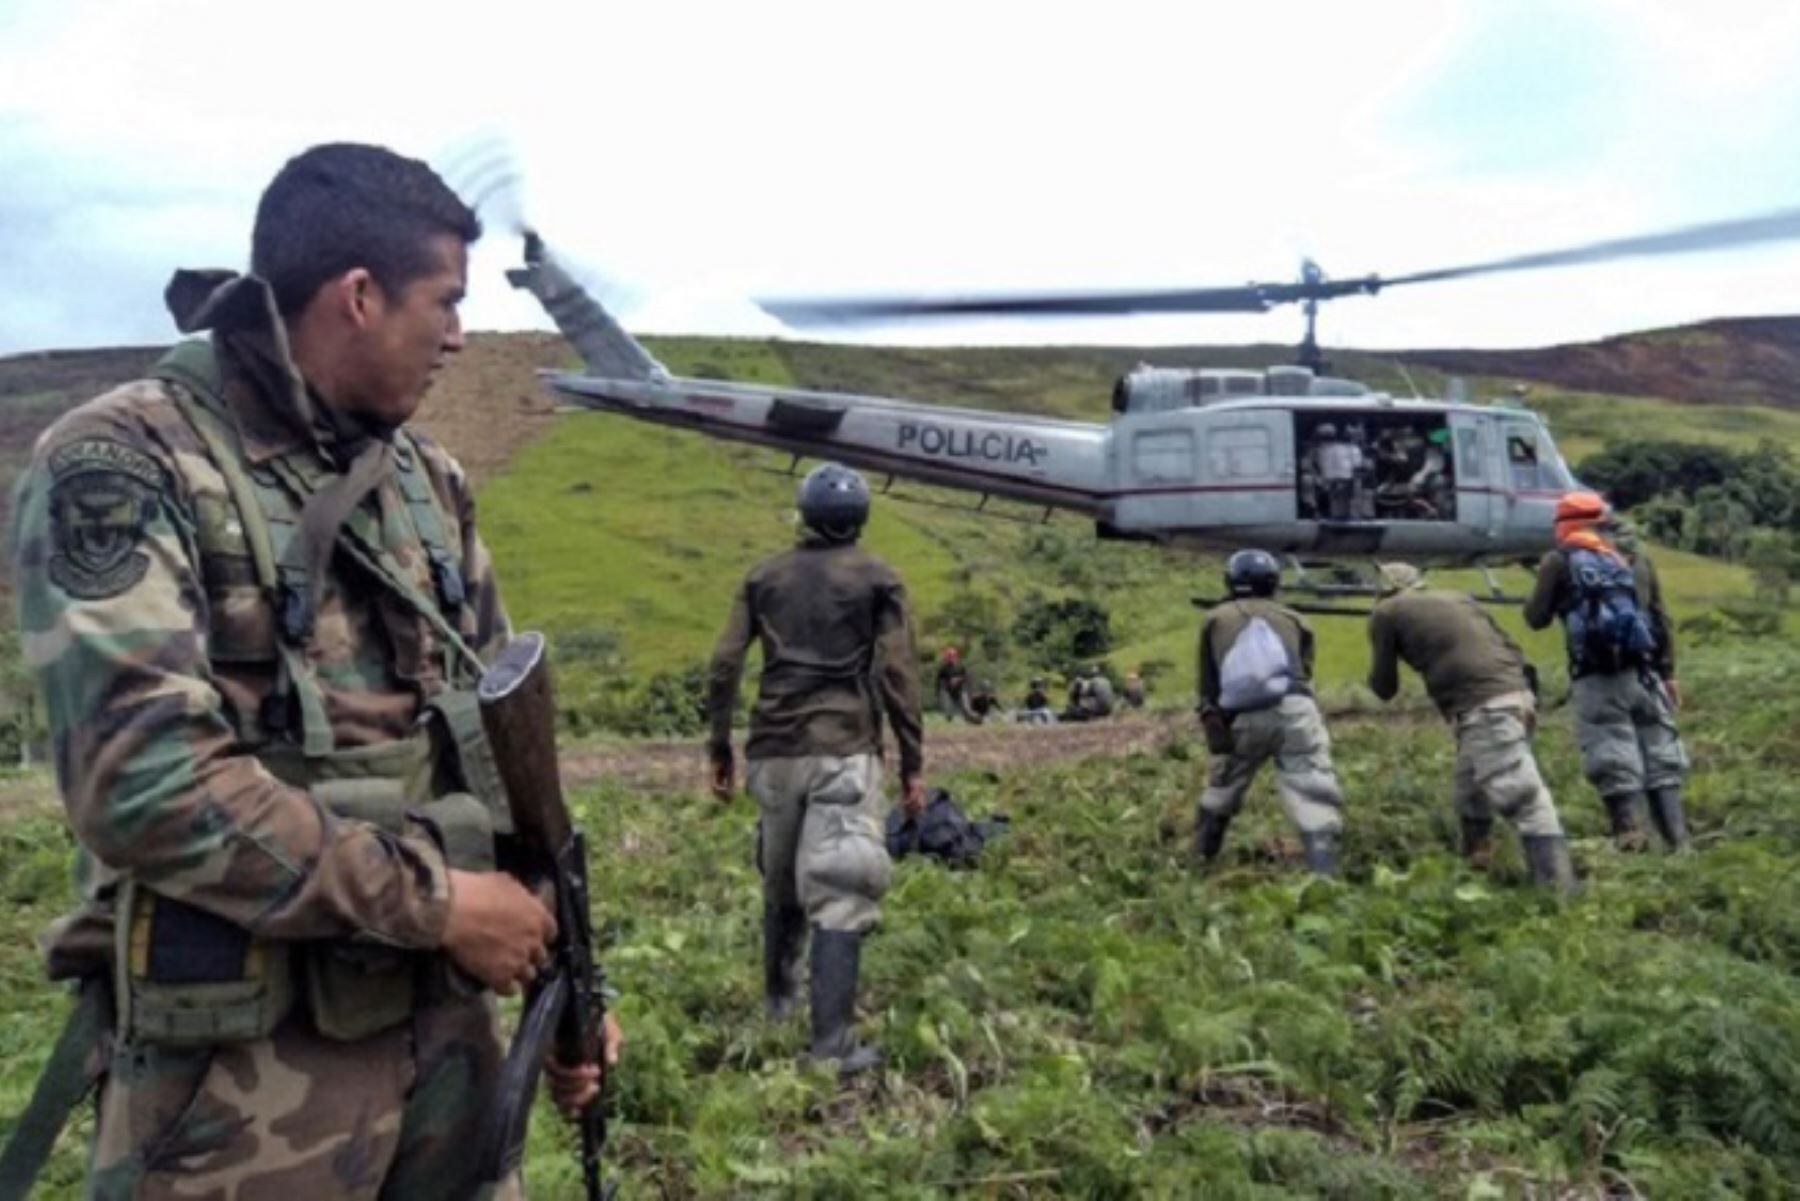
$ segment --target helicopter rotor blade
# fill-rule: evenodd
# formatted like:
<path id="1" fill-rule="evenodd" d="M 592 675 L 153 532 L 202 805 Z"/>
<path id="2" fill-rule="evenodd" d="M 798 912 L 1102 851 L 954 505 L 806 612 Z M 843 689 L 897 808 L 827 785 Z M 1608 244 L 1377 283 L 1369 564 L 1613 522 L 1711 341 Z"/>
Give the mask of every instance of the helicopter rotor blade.
<path id="1" fill-rule="evenodd" d="M 930 318 L 1084 316 L 1168 313 L 1263 313 L 1280 304 L 1379 291 L 1382 281 L 1375 276 L 1354 279 L 1334 280 L 1316 277 L 1292 283 L 1258 283 L 1214 288 L 1105 292 L 1078 292 L 945 297 L 899 296 L 833 299 L 793 298 L 758 299 L 759 308 L 796 328 L 855 325 Z"/>
<path id="2" fill-rule="evenodd" d="M 1381 279 L 1381 287 L 1444 281 L 1482 275 L 1532 270 L 1633 258 L 1697 253 L 1800 238 L 1800 207 L 1746 218 L 1694 225 L 1651 234 L 1602 241 L 1551 251 L 1515 256 L 1457 267 L 1413 273 Z"/>
<path id="3" fill-rule="evenodd" d="M 970 317 L 1116 315 L 1139 313 L 1226 312 L 1264 313 L 1271 305 L 1256 285 L 1164 291 L 1018 294 L 937 297 L 895 296 L 835 299 L 791 298 L 758 298 L 759 307 L 790 326 L 801 327 L 866 324 L 886 321 Z"/>

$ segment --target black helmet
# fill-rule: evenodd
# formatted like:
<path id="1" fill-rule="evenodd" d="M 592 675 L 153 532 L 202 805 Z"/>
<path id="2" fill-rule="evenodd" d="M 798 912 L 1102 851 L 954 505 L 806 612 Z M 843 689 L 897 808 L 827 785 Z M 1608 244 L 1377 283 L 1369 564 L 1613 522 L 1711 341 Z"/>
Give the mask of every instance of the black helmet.
<path id="1" fill-rule="evenodd" d="M 797 507 L 806 526 L 832 541 L 854 541 L 868 518 L 870 500 L 867 484 L 856 471 L 837 463 L 825 462 L 816 467 L 802 480 L 797 492 Z"/>
<path id="2" fill-rule="evenodd" d="M 1272 554 L 1260 549 L 1243 549 L 1234 553 L 1227 562 L 1224 575 L 1227 591 L 1234 596 L 1271 597 L 1277 592 L 1280 580 L 1280 566 Z"/>

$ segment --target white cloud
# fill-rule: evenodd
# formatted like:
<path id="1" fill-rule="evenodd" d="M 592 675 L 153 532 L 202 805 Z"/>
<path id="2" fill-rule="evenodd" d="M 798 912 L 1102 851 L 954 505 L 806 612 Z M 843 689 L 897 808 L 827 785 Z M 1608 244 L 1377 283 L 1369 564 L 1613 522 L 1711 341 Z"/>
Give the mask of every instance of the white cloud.
<path id="1" fill-rule="evenodd" d="M 473 11 L 437 3 L 322 0 L 273 24 L 256 6 L 222 2 L 26 3 L 9 8 L 0 29 L 0 163 L 15 167 L 12 206 L 58 217 L 50 231 L 0 228 L 0 252 L 32 269 L 0 277 L 0 350 L 167 337 L 154 282 L 174 265 L 242 263 L 256 193 L 288 154 L 318 141 L 351 137 L 441 157 L 477 131 L 505 131 L 529 170 L 532 219 L 643 298 L 628 320 L 657 329 L 766 330 L 741 299 L 757 291 L 1193 285 L 1288 277 L 1307 253 L 1338 274 L 1399 273 L 1800 203 L 1800 171 L 1783 152 L 1800 125 L 1800 17 L 1779 4 L 1733 0 L 1725 17 L 1674 2 L 1486 5 L 1435 0 L 1372 5 L 1115 3 L 1070 12 L 1017 3 L 516 4 Z M 1405 291 L 1334 305 L 1323 320 L 1327 339 L 1357 345 L 1536 344 L 1733 312 L 1797 311 L 1796 254 L 1784 249 L 1664 264 L 1545 273 Z M 908 333 L 917 339 L 1290 340 L 1300 324 L 1289 316 Z M 477 328 L 542 322 L 498 277 L 513 249 L 497 236 L 477 255 L 468 318 Z"/>

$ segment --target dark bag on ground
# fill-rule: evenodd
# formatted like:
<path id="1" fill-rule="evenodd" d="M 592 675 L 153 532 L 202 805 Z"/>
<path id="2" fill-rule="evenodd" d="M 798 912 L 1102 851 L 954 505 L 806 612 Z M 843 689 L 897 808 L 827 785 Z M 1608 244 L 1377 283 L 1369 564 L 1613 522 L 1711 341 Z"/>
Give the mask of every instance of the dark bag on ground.
<path id="1" fill-rule="evenodd" d="M 1010 819 L 998 814 L 979 822 L 972 822 L 954 801 L 948 790 L 939 788 L 930 790 L 924 812 L 916 819 L 908 816 L 902 808 L 894 808 L 888 816 L 886 832 L 887 849 L 892 858 L 898 859 L 910 854 L 920 854 L 936 858 L 953 868 L 973 867 L 987 841 L 1006 827 Z"/>

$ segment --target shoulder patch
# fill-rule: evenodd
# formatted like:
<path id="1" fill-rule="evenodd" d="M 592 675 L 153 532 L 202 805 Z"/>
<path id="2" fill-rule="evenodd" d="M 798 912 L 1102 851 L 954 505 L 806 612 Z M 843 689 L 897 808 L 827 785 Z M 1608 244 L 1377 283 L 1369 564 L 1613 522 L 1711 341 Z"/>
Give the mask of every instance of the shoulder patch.
<path id="1" fill-rule="evenodd" d="M 51 581 L 71 596 L 88 601 L 116 596 L 144 578 L 150 559 L 140 548 L 163 476 L 156 461 L 143 452 L 114 440 L 90 438 L 58 446 L 46 456 L 45 464 L 51 476 L 50 511 L 54 549 L 47 568 Z"/>

